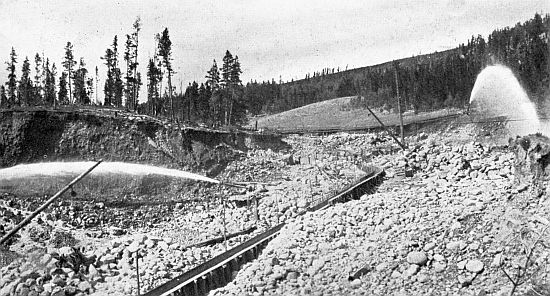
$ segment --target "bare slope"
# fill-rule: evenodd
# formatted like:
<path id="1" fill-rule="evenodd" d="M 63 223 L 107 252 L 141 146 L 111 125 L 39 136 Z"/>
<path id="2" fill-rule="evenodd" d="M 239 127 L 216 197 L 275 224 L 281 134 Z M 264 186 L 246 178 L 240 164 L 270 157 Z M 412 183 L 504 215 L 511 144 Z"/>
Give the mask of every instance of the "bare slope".
<path id="1" fill-rule="evenodd" d="M 345 110 L 344 106 L 348 105 L 352 97 L 343 97 L 312 104 L 276 114 L 263 117 L 257 119 L 257 123 L 259 129 L 263 128 L 282 131 L 314 131 L 337 130 L 350 130 L 374 128 L 380 126 L 376 120 L 367 109 Z M 404 119 L 405 124 L 433 119 L 449 115 L 458 114 L 458 110 L 437 110 L 439 111 L 425 112 L 415 114 L 411 112 L 405 112 Z M 385 124 L 390 126 L 399 124 L 398 114 L 379 110 L 373 110 L 377 115 Z M 255 125 L 256 121 L 251 121 L 251 128 Z"/>

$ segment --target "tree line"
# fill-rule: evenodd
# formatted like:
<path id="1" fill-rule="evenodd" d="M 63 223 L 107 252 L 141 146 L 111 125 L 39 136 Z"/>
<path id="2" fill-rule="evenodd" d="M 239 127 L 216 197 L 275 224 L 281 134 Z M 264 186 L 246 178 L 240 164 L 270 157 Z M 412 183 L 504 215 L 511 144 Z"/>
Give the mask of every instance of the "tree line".
<path id="1" fill-rule="evenodd" d="M 518 23 L 514 26 L 493 31 L 486 40 L 480 34 L 453 49 L 394 61 L 372 66 L 342 71 L 328 68 L 305 75 L 304 79 L 277 84 L 274 80 L 260 83 L 252 81 L 245 86 L 245 100 L 248 104 L 249 109 L 253 114 L 276 113 L 296 108 L 309 104 L 339 97 L 355 96 L 361 93 L 365 97 L 352 100 L 350 108 L 362 108 L 366 105 L 391 110 L 397 110 L 395 72 L 397 72 L 399 89 L 404 109 L 419 111 L 448 107 L 463 107 L 469 102 L 470 94 L 478 74 L 485 66 L 498 63 L 510 67 L 530 95 L 538 104 L 542 104 L 549 92 L 550 74 L 548 35 L 550 24 L 550 15 L 543 17 L 537 13 L 533 18 L 523 23 Z"/>
<path id="2" fill-rule="evenodd" d="M 360 93 L 364 96 L 351 101 L 349 108 L 378 107 L 388 110 L 396 109 L 396 74 L 404 109 L 419 111 L 445 107 L 462 107 L 467 104 L 478 73 L 487 65 L 501 63 L 511 68 L 526 88 L 530 96 L 536 98 L 541 105 L 549 92 L 550 74 L 548 36 L 550 17 L 536 14 L 533 18 L 523 23 L 493 31 L 486 41 L 480 34 L 451 50 L 423 55 L 356 69 L 325 68 L 312 74 L 306 74 L 304 79 L 285 83 L 275 80 L 259 82 L 253 80 L 243 85 L 240 78 L 242 73 L 239 58 L 227 49 L 220 68 L 215 60 L 202 81 L 189 83 L 183 91 L 181 83 L 178 94 L 172 80 L 174 73 L 171 39 L 167 28 L 155 35 L 156 49 L 146 66 L 145 80 L 138 70 L 138 50 L 141 22 L 138 17 L 133 24 L 131 33 L 125 36 L 123 59 L 119 59 L 119 40 L 116 36 L 101 58 L 107 70 L 103 88 L 104 98 L 102 102 L 98 101 L 100 81 L 97 67 L 90 73 L 83 58 L 75 59 L 73 45 L 67 41 L 63 61 L 60 69 L 46 57 L 37 53 L 34 58 L 34 77 L 31 73 L 31 61 L 26 57 L 21 65 L 21 77 L 16 76 L 17 55 L 13 47 L 7 62 L 8 81 L 0 87 L 0 108 L 23 106 L 100 105 L 128 110 L 181 122 L 192 122 L 215 126 L 243 124 L 248 115 L 276 113 L 321 101 L 346 96 L 354 96 Z M 145 82 L 147 89 L 147 99 L 139 100 L 140 89 Z"/>
<path id="3" fill-rule="evenodd" d="M 140 74 L 137 70 L 138 36 L 141 26 L 139 17 L 133 24 L 134 31 L 126 36 L 126 44 L 124 58 L 126 65 L 126 76 L 122 77 L 118 55 L 118 37 L 114 36 L 113 43 L 106 51 L 102 58 L 107 68 L 107 76 L 103 89 L 105 96 L 103 103 L 98 100 L 99 71 L 96 66 L 94 73 L 90 73 L 82 56 L 79 60 L 75 58 L 73 44 L 69 41 L 64 48 L 64 56 L 61 64 L 62 68 L 58 76 L 56 65 L 42 55 L 36 53 L 34 61 L 34 77 L 31 77 L 31 68 L 29 60 L 26 56 L 21 67 L 21 78 L 16 76 L 16 65 L 19 59 L 13 47 L 12 47 L 9 59 L 6 63 L 8 72 L 8 81 L 0 87 L 0 107 L 5 108 L 39 106 L 54 107 L 62 105 L 102 105 L 120 108 L 124 106 L 131 110 L 136 110 L 139 90 L 141 83 Z M 125 99 L 123 106 L 123 95 Z"/>
<path id="4" fill-rule="evenodd" d="M 139 93 L 143 83 L 141 74 L 138 70 L 138 50 L 141 22 L 138 16 L 133 24 L 131 33 L 126 35 L 124 46 L 123 60 L 120 60 L 118 36 L 115 35 L 112 42 L 101 58 L 106 68 L 106 76 L 103 86 L 104 99 L 101 103 L 97 97 L 99 90 L 99 71 L 96 66 L 94 74 L 88 71 L 84 58 L 75 59 L 73 44 L 69 42 L 65 45 L 61 71 L 58 75 L 56 65 L 42 55 L 36 53 L 34 68 L 35 76 L 31 77 L 31 64 L 28 58 L 24 60 L 21 69 L 21 76 L 17 78 L 16 69 L 18 58 L 14 48 L 11 49 L 10 58 L 6 63 L 8 72 L 8 81 L 0 87 L 0 108 L 27 107 L 38 106 L 55 107 L 63 105 L 98 105 L 123 109 L 179 121 L 203 123 L 212 126 L 232 125 L 243 123 L 246 117 L 246 106 L 242 100 L 244 90 L 240 76 L 242 72 L 238 56 L 233 56 L 228 49 L 223 58 L 222 68 L 218 68 L 216 59 L 200 85 L 196 82 L 190 83 L 184 92 L 180 89 L 180 93 L 176 95 L 176 89 L 172 82 L 172 78 L 175 73 L 173 69 L 172 44 L 168 28 L 155 35 L 156 49 L 153 57 L 149 59 L 146 69 L 147 98 L 145 102 L 139 102 Z"/>
<path id="5" fill-rule="evenodd" d="M 174 94 L 170 93 L 175 91 L 170 79 L 172 72 L 170 61 L 170 50 L 164 52 L 160 50 L 148 61 L 147 72 L 147 102 L 139 104 L 139 112 L 155 116 L 170 117 L 176 121 L 200 123 L 216 127 L 226 125 L 240 124 L 245 122 L 247 106 L 243 100 L 244 89 L 240 76 L 242 72 L 238 56 L 233 56 L 229 50 L 226 51 L 221 69 L 214 58 L 211 69 L 205 74 L 205 81 L 199 83 L 194 81 L 187 86 L 184 92 Z M 168 94 L 161 94 L 164 73 L 168 73 Z M 164 32 L 159 40 L 166 39 Z"/>

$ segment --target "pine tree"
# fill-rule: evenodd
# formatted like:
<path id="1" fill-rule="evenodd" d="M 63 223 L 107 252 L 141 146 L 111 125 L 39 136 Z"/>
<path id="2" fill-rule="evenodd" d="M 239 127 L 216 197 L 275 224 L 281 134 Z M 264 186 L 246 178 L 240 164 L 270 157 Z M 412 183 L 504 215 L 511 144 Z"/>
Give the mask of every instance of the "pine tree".
<path id="1" fill-rule="evenodd" d="M 141 18 L 137 17 L 133 25 L 134 31 L 131 36 L 131 56 L 133 59 L 129 65 L 130 70 L 132 73 L 131 87 L 132 107 L 134 111 L 137 111 L 138 99 L 139 94 L 139 90 L 141 83 L 141 75 L 137 72 L 137 68 L 139 64 L 138 61 L 138 53 L 139 37 L 139 33 L 141 29 Z"/>
<path id="2" fill-rule="evenodd" d="M 74 89 L 75 103 L 83 105 L 90 103 L 89 95 L 89 91 L 86 84 L 87 82 L 87 75 L 88 71 L 85 67 L 85 63 L 83 58 L 80 58 L 79 67 L 75 72 L 73 81 L 74 83 Z"/>
<path id="3" fill-rule="evenodd" d="M 133 26 L 134 32 L 130 35 L 126 35 L 127 39 L 125 48 L 124 59 L 126 63 L 126 67 L 125 86 L 124 92 L 126 100 L 126 104 L 125 105 L 128 109 L 136 111 L 137 109 L 137 99 L 139 92 L 139 85 L 137 67 L 140 64 L 137 62 L 138 46 L 138 36 L 141 26 L 139 16 Z"/>
<path id="4" fill-rule="evenodd" d="M 241 70 L 241 66 L 237 56 L 233 57 L 231 53 L 227 50 L 223 59 L 222 74 L 222 93 L 223 99 L 222 99 L 224 111 L 224 124 L 229 125 L 238 121 L 241 121 L 244 115 L 244 106 L 241 101 L 242 95 L 242 87 L 240 78 Z M 238 116 L 234 117 L 235 109 Z M 237 118 L 237 120 L 233 119 Z"/>
<path id="5" fill-rule="evenodd" d="M 71 42 L 67 42 L 67 44 L 65 48 L 65 55 L 64 60 L 62 64 L 66 71 L 68 80 L 69 92 L 69 103 L 73 103 L 72 94 L 72 85 L 71 81 L 74 76 L 74 67 L 75 67 L 77 63 L 74 59 L 73 50 L 73 46 Z"/>
<path id="6" fill-rule="evenodd" d="M 114 84 L 114 102 L 116 107 L 122 107 L 122 99 L 123 95 L 124 85 L 120 68 L 116 67 L 114 73 L 114 79 L 115 77 Z"/>
<path id="7" fill-rule="evenodd" d="M 221 71 L 222 77 L 221 84 L 222 88 L 227 88 L 230 86 L 231 82 L 231 73 L 233 62 L 233 57 L 231 53 L 227 50 L 225 55 L 223 59 L 223 63 Z"/>
<path id="8" fill-rule="evenodd" d="M 43 66 L 44 68 L 42 59 L 38 53 L 36 53 L 35 58 L 35 66 L 34 87 L 34 92 L 35 100 L 40 103 L 44 105 L 43 96 L 43 88 L 44 90 L 43 81 Z"/>
<path id="9" fill-rule="evenodd" d="M 244 120 L 245 116 L 246 107 L 242 100 L 243 96 L 242 82 L 240 78 L 241 71 L 241 67 L 237 54 L 232 61 L 230 69 L 230 97 L 231 99 L 229 107 L 229 113 L 228 120 L 227 124 L 242 122 Z"/>
<path id="10" fill-rule="evenodd" d="M 154 116 L 159 115 L 159 111 L 161 110 L 160 101 L 159 84 L 162 77 L 162 73 L 159 67 L 156 66 L 155 57 L 149 60 L 147 69 L 148 89 L 148 104 L 150 108 L 150 114 Z"/>
<path id="11" fill-rule="evenodd" d="M 197 109 L 196 106 L 195 106 L 198 100 L 199 96 L 199 88 L 198 83 L 194 81 L 193 83 L 190 83 L 185 92 L 185 96 L 184 97 L 186 103 L 187 101 L 187 120 L 192 121 L 193 119 L 192 111 Z M 184 117 L 182 112 L 182 118 Z M 182 111 L 183 113 L 183 109 L 182 107 Z"/>
<path id="12" fill-rule="evenodd" d="M 105 94 L 104 105 L 109 106 L 122 107 L 122 101 L 124 86 L 121 76 L 121 72 L 118 66 L 118 41 L 117 36 L 115 36 L 112 44 L 112 48 L 107 48 L 105 55 L 101 59 L 105 60 L 105 64 L 107 67 L 107 78 L 104 85 L 104 92 Z"/>
<path id="13" fill-rule="evenodd" d="M 220 80 L 220 75 L 218 67 L 215 59 L 214 58 L 212 68 L 206 73 L 208 74 L 204 77 L 208 80 L 206 80 L 206 85 L 210 87 L 213 90 L 217 90 L 219 86 Z"/>
<path id="14" fill-rule="evenodd" d="M 59 104 L 65 105 L 69 104 L 69 99 L 67 95 L 68 94 L 67 87 L 67 76 L 68 76 L 66 72 L 62 72 L 61 75 L 59 82 L 59 86 L 58 99 Z"/>
<path id="15" fill-rule="evenodd" d="M 141 73 L 136 71 L 136 78 L 134 90 L 135 93 L 134 98 L 134 102 L 135 110 L 133 111 L 137 111 L 138 103 L 138 99 L 139 95 L 138 95 L 141 89 L 141 85 L 143 84 L 142 80 Z"/>
<path id="16" fill-rule="evenodd" d="M 122 79 L 121 71 L 118 64 L 118 37 L 115 35 L 112 46 L 113 60 L 113 102 L 116 107 L 121 107 L 122 103 L 123 91 L 124 87 Z"/>
<path id="17" fill-rule="evenodd" d="M 46 104 L 44 105 L 49 106 L 53 105 L 55 109 L 56 104 L 55 81 L 56 74 L 57 76 L 55 62 L 52 66 L 50 70 L 50 68 L 49 59 L 46 59 L 44 70 L 45 70 L 44 98 L 45 103 Z"/>
<path id="18" fill-rule="evenodd" d="M 221 100 L 223 108 L 223 124 L 228 125 L 230 121 L 230 107 L 233 99 L 232 97 L 233 95 L 231 85 L 231 73 L 233 62 L 233 57 L 231 53 L 227 50 L 225 55 L 223 59 L 223 63 L 221 71 L 222 78 L 221 83 L 222 92 L 220 93 L 221 97 Z"/>
<path id="19" fill-rule="evenodd" d="M 124 89 L 125 107 L 130 110 L 133 109 L 133 92 L 132 88 L 133 72 L 130 66 L 130 62 L 134 60 L 131 54 L 133 44 L 130 35 L 126 35 L 126 39 L 124 55 L 124 60 L 126 63 L 125 87 Z"/>
<path id="20" fill-rule="evenodd" d="M 197 113 L 202 122 L 204 123 L 208 122 L 209 118 L 210 118 L 209 109 L 209 101 L 211 96 L 211 92 L 210 85 L 206 84 L 206 87 L 204 83 L 201 83 L 198 92 Z"/>
<path id="21" fill-rule="evenodd" d="M 163 60 L 162 61 L 165 68 L 167 72 L 168 78 L 168 91 L 170 100 L 171 114 L 171 119 L 174 120 L 174 106 L 172 94 L 172 86 L 171 79 L 173 72 L 172 66 L 171 47 L 172 43 L 169 37 L 169 33 L 168 28 L 165 28 L 162 33 L 161 37 L 160 37 L 158 46 L 159 52 L 159 56 L 161 56 Z"/>
<path id="22" fill-rule="evenodd" d="M 98 104 L 98 89 L 99 81 L 98 68 L 96 65 L 95 70 L 95 103 L 93 104 Z"/>
<path id="23" fill-rule="evenodd" d="M 18 91 L 19 93 L 19 101 L 25 106 L 32 106 L 35 104 L 33 96 L 33 88 L 32 81 L 30 75 L 30 63 L 28 57 L 26 57 L 23 63 L 22 68 L 22 73 L 20 78 Z"/>
<path id="24" fill-rule="evenodd" d="M 231 85 L 236 86 L 242 85 L 241 84 L 240 74 L 242 74 L 241 67 L 238 57 L 239 56 L 235 56 L 231 65 L 230 74 L 230 79 Z"/>
<path id="25" fill-rule="evenodd" d="M 104 106 L 112 106 L 114 102 L 114 69 L 113 52 L 111 48 L 107 48 L 105 54 L 101 59 L 105 60 L 105 64 L 107 67 L 107 75 L 104 86 Z"/>
<path id="26" fill-rule="evenodd" d="M 1 86 L 0 87 L 0 108 L 6 108 L 8 103 L 8 99 L 6 95 L 6 93 L 5 86 L 3 85 Z"/>
<path id="27" fill-rule="evenodd" d="M 10 55 L 10 61 L 5 63 L 9 66 L 7 67 L 8 75 L 8 81 L 6 82 L 7 88 L 7 108 L 11 107 L 15 105 L 20 105 L 20 103 L 17 99 L 17 95 L 16 93 L 17 87 L 17 83 L 16 70 L 15 66 L 17 62 L 17 56 L 13 47 L 12 47 Z"/>

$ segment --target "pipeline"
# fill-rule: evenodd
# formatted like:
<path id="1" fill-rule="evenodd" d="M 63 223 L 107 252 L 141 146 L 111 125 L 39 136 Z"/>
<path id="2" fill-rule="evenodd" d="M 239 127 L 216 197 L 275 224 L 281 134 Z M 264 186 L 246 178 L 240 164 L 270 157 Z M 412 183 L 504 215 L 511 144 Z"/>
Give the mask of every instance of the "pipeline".
<path id="1" fill-rule="evenodd" d="M 206 295 L 209 291 L 223 286 L 232 281 L 234 272 L 239 270 L 242 265 L 255 259 L 259 256 L 261 251 L 271 240 L 277 236 L 279 232 L 286 224 L 282 223 L 219 255 L 164 284 L 142 295 L 151 296 L 191 295 L 195 296 Z M 374 192 L 377 185 L 382 182 L 384 175 L 384 171 L 378 168 L 370 167 L 365 168 L 366 175 L 352 184 L 348 186 L 335 195 L 321 200 L 317 203 L 309 207 L 306 211 L 314 211 L 327 208 L 336 203 L 360 198 L 363 194 L 370 194 Z"/>
<path id="2" fill-rule="evenodd" d="M 29 223 L 35 217 L 45 209 L 64 193 L 70 189 L 72 189 L 72 186 L 77 183 L 82 179 L 100 164 L 103 160 L 98 160 L 94 165 L 71 181 L 71 182 L 59 191 L 42 205 L 17 225 L 8 233 L 0 239 L 0 245 L 8 241 L 8 239 Z"/>

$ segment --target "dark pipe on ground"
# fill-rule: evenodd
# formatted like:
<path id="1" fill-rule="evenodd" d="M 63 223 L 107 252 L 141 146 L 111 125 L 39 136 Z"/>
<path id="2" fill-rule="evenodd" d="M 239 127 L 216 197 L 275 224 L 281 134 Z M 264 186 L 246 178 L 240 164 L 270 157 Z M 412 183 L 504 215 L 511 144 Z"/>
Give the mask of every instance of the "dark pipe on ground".
<path id="1" fill-rule="evenodd" d="M 68 190 L 71 189 L 71 196 L 74 192 L 71 187 L 78 182 L 88 174 L 100 164 L 103 160 L 99 160 L 99 161 L 86 171 L 78 176 L 48 200 L 42 205 L 16 226 L 0 240 L 0 246 L 5 242 L 22 228 L 26 225 L 35 217 L 41 212 L 45 209 L 59 197 Z"/>

